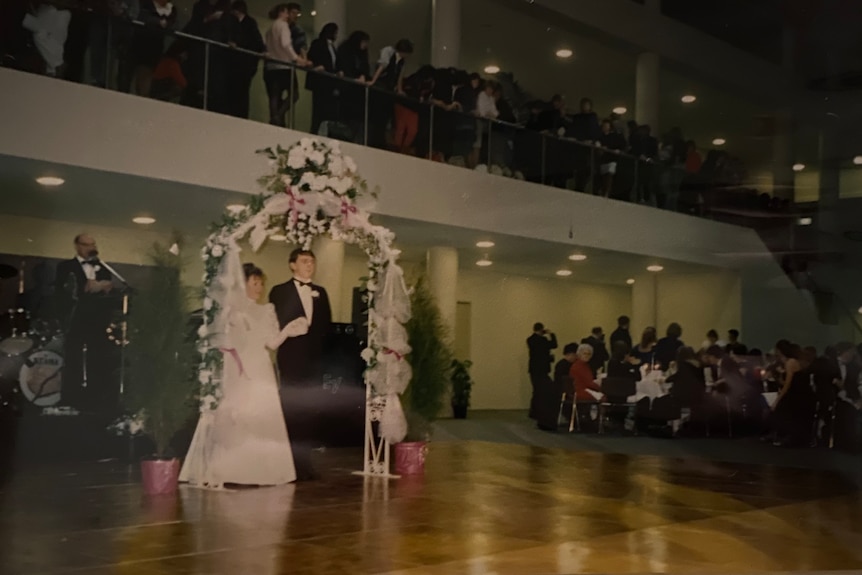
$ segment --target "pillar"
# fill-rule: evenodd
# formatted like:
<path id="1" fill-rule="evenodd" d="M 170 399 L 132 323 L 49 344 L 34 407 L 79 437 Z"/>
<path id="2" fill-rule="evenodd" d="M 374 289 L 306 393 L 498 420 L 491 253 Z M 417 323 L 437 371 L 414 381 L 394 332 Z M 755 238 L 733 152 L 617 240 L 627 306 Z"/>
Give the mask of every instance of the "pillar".
<path id="1" fill-rule="evenodd" d="M 658 273 L 644 273 L 635 277 L 635 283 L 632 287 L 632 302 L 631 331 L 633 342 L 638 342 L 643 331 L 647 327 L 652 326 L 658 328 Z"/>
<path id="2" fill-rule="evenodd" d="M 643 53 L 638 56 L 636 74 L 636 110 L 635 119 L 639 125 L 649 125 L 652 129 L 652 135 L 657 137 L 660 133 L 659 118 L 659 83 L 660 57 L 654 53 Z"/>
<path id="3" fill-rule="evenodd" d="M 443 321 L 449 330 L 450 338 L 454 336 L 455 323 L 457 307 L 458 254 L 456 248 L 442 247 L 432 247 L 427 252 L 427 275 L 430 288 L 437 302 Z"/>
<path id="4" fill-rule="evenodd" d="M 339 30 L 339 42 L 347 38 L 349 32 L 347 28 L 346 0 L 315 0 L 314 5 L 314 9 L 317 13 L 314 17 L 314 26 L 315 36 L 319 34 L 324 25 L 330 22 L 337 23 Z"/>
<path id="5" fill-rule="evenodd" d="M 325 288 L 329 297 L 333 322 L 349 322 L 350 308 L 345 310 L 342 304 L 343 296 L 343 274 L 345 247 L 343 242 L 333 240 L 327 237 L 320 237 L 315 240 L 313 248 L 317 261 L 317 270 L 314 282 Z"/>
<path id="6" fill-rule="evenodd" d="M 795 162 L 794 126 L 792 109 L 788 108 L 777 112 L 774 117 L 772 150 L 773 168 L 773 193 L 777 198 L 794 200 L 794 188 L 795 174 L 792 167 Z"/>
<path id="7" fill-rule="evenodd" d="M 458 67 L 460 56 L 461 24 L 461 0 L 432 0 L 432 65 L 437 68 Z"/>

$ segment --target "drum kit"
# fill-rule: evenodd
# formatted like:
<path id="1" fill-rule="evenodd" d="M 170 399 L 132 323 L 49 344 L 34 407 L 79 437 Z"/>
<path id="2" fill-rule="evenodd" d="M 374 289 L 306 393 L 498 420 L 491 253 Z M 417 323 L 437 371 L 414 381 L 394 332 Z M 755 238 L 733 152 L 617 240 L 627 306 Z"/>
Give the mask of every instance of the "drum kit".
<path id="1" fill-rule="evenodd" d="M 0 398 L 4 404 L 19 393 L 32 404 L 39 407 L 49 407 L 57 404 L 61 400 L 64 340 L 62 331 L 57 323 L 33 319 L 29 311 L 22 308 L 13 308 L 0 315 Z M 5 264 L 0 264 L 0 279 L 20 278 L 19 293 L 23 293 L 23 272 Z"/>

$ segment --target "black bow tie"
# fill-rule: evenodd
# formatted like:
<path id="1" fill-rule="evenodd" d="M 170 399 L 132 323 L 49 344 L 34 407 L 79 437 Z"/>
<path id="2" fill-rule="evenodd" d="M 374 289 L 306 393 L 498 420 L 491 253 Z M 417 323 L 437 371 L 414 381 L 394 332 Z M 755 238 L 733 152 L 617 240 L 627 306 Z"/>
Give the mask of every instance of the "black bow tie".
<path id="1" fill-rule="evenodd" d="M 303 287 L 311 287 L 312 283 L 310 282 L 304 282 L 298 279 L 294 279 L 295 282 L 298 286 Z"/>
<path id="2" fill-rule="evenodd" d="M 83 265 L 95 266 L 94 267 L 98 265 L 98 261 L 85 261 L 84 260 Z"/>

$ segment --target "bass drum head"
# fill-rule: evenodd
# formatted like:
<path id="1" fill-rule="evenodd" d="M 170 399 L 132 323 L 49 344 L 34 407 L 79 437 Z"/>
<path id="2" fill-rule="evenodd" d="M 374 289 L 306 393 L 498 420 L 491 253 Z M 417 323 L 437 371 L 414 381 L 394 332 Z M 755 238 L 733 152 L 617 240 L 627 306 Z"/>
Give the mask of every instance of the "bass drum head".
<path id="1" fill-rule="evenodd" d="M 43 407 L 50 406 L 57 404 L 61 398 L 63 358 L 57 353 L 47 350 L 42 350 L 33 353 L 27 358 L 19 373 L 19 383 L 21 391 L 25 398 L 35 405 Z"/>
<path id="2" fill-rule="evenodd" d="M 7 338 L 0 341 L 0 355 L 15 356 L 21 356 L 27 353 L 33 348 L 34 344 L 33 340 L 28 337 L 17 336 Z"/>

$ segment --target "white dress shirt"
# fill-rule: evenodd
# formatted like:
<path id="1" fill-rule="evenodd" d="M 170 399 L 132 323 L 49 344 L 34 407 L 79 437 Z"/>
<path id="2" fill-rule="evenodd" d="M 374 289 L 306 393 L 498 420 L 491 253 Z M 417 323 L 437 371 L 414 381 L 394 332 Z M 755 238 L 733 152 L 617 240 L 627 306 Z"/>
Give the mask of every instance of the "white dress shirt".
<path id="1" fill-rule="evenodd" d="M 313 318 L 313 300 L 312 289 L 310 285 L 302 285 L 302 281 L 294 278 L 294 281 L 302 303 L 306 318 L 308 320 L 309 326 L 312 322 Z"/>
<path id="2" fill-rule="evenodd" d="M 96 271 L 97 273 L 96 265 L 87 261 L 78 255 L 76 258 L 82 267 L 85 274 L 87 280 L 96 280 Z"/>

